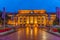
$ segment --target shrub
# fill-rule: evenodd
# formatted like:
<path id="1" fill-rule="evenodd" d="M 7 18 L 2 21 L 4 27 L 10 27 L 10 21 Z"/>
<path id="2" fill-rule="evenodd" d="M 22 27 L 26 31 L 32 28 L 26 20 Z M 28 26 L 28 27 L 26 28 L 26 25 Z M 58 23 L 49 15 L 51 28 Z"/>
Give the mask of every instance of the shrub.
<path id="1" fill-rule="evenodd" d="M 58 32 L 57 28 L 53 28 L 53 30 L 52 28 L 53 32 Z"/>
<path id="2" fill-rule="evenodd" d="M 60 28 L 58 28 L 58 32 L 60 33 Z"/>

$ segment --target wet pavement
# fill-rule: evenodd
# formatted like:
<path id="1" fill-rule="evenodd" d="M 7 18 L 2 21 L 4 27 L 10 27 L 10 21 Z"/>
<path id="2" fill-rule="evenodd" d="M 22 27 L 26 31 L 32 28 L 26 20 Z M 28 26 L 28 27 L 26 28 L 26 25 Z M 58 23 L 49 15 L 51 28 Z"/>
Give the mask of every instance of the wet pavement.
<path id="1" fill-rule="evenodd" d="M 28 28 L 19 28 L 17 32 L 12 33 L 8 35 L 2 36 L 0 36 L 0 40 L 60 40 L 60 37 L 58 37 L 54 35 L 41 30 L 42 29 L 40 29 L 36 27 L 32 28 L 26 27 Z"/>

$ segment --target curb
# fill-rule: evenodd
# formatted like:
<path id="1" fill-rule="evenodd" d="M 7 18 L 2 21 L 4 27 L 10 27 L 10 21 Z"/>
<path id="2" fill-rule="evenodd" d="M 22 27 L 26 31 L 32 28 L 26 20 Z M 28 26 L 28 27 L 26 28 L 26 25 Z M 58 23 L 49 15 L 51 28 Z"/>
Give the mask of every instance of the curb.
<path id="1" fill-rule="evenodd" d="M 54 33 L 46 31 L 47 32 L 56 36 L 60 37 L 60 35 L 58 35 Z"/>
<path id="2" fill-rule="evenodd" d="M 54 33 L 44 30 L 42 31 L 45 31 L 55 36 L 60 37 L 60 35 L 58 35 Z"/>
<path id="3" fill-rule="evenodd" d="M 12 31 L 14 32 L 10 32 L 3 35 L 0 35 L 0 37 L 5 36 L 6 36 L 15 32 L 17 31 Z"/>

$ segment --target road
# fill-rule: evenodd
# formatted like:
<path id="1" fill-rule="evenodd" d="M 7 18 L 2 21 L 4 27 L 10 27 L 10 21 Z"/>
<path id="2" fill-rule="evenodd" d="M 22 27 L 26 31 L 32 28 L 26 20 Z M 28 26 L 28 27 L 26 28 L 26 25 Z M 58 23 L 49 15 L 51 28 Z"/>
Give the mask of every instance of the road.
<path id="1" fill-rule="evenodd" d="M 40 29 L 36 27 L 32 29 L 28 27 L 26 28 L 19 28 L 18 31 L 8 35 L 4 36 L 0 36 L 0 40 L 60 40 L 60 37 L 58 37 L 49 33 L 45 32 L 46 31 L 43 31 Z"/>

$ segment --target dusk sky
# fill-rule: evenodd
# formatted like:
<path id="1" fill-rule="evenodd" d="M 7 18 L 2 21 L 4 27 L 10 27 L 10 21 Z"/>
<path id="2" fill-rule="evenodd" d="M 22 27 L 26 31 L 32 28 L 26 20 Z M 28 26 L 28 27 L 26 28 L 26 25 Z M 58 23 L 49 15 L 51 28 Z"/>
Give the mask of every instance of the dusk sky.
<path id="1" fill-rule="evenodd" d="M 0 10 L 2 10 L 4 6 L 5 8 L 6 6 L 6 11 L 9 12 L 17 12 L 19 10 L 26 10 L 24 9 L 28 10 L 32 10 L 39 9 L 39 10 L 43 9 L 47 11 L 48 12 L 56 12 L 56 7 L 60 7 L 60 0 L 0 0 Z"/>

